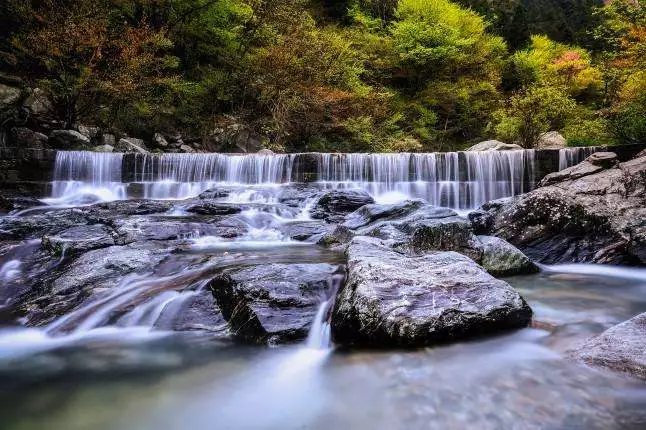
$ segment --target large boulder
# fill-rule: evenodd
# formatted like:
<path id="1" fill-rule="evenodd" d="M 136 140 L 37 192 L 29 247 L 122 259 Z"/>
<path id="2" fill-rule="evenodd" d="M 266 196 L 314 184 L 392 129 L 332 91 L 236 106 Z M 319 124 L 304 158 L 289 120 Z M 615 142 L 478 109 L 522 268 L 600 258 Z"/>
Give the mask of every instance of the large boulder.
<path id="1" fill-rule="evenodd" d="M 509 144 L 496 140 L 488 140 L 479 143 L 468 148 L 466 151 L 472 152 L 485 151 L 493 151 L 516 150 L 522 150 L 523 148 L 516 144 Z"/>
<path id="2" fill-rule="evenodd" d="M 570 357 L 593 367 L 607 369 L 640 379 L 646 380 L 646 312 L 609 329 L 600 335 L 585 342 L 577 348 L 569 353 Z"/>
<path id="3" fill-rule="evenodd" d="M 340 267 L 322 263 L 320 264 L 268 264 L 249 267 L 226 269 L 211 281 L 209 286 L 217 303 L 235 336 L 242 341 L 261 344 L 270 343 L 287 343 L 301 340 L 306 337 L 319 307 L 333 292 L 330 281 Z"/>
<path id="4" fill-rule="evenodd" d="M 646 157 L 641 157 L 607 168 L 593 164 L 589 161 L 568 169 L 558 177 L 549 177 L 543 182 L 544 186 L 502 205 L 487 207 L 470 218 L 477 223 L 476 231 L 481 234 L 490 234 L 503 238 L 519 248 L 533 260 L 547 264 L 574 262 L 617 264 L 646 264 Z"/>
<path id="5" fill-rule="evenodd" d="M 559 133 L 555 131 L 550 131 L 540 135 L 537 142 L 535 146 L 536 149 L 561 149 L 566 147 L 567 143 L 565 138 Z"/>
<path id="6" fill-rule="evenodd" d="M 480 250 L 481 256 L 479 262 L 487 272 L 494 276 L 510 276 L 530 273 L 538 271 L 538 269 L 525 254 L 515 247 L 507 242 L 497 237 L 489 236 L 477 236 L 474 247 Z"/>
<path id="7" fill-rule="evenodd" d="M 21 148 L 46 149 L 48 148 L 47 144 L 48 140 L 47 136 L 41 133 L 37 132 L 25 127 L 13 127 L 10 132 L 10 141 L 12 145 Z"/>
<path id="8" fill-rule="evenodd" d="M 49 137 L 49 142 L 52 147 L 56 149 L 69 150 L 82 149 L 86 149 L 90 147 L 90 139 L 77 131 L 73 130 L 53 130 Z"/>
<path id="9" fill-rule="evenodd" d="M 134 138 L 127 137 L 129 138 L 123 138 L 118 141 L 115 148 L 118 152 L 131 153 L 148 154 L 149 152 L 143 140 Z"/>
<path id="10" fill-rule="evenodd" d="M 366 192 L 361 190 L 337 190 L 327 192 L 320 197 L 310 212 L 313 219 L 324 219 L 331 222 L 339 222 L 343 220 L 347 214 L 351 213 L 363 206 L 367 204 L 374 203 L 374 199 Z"/>
<path id="11" fill-rule="evenodd" d="M 332 332 L 335 343 L 347 346 L 376 348 L 399 347 L 418 347 L 453 341 L 490 333 L 527 326 L 531 320 L 532 312 L 521 296 L 510 286 L 503 281 L 495 279 L 469 258 L 454 252 L 436 252 L 414 257 L 407 257 L 386 247 L 377 239 L 358 237 L 353 240 L 347 251 L 348 263 L 346 284 L 337 295 L 332 317 Z"/>

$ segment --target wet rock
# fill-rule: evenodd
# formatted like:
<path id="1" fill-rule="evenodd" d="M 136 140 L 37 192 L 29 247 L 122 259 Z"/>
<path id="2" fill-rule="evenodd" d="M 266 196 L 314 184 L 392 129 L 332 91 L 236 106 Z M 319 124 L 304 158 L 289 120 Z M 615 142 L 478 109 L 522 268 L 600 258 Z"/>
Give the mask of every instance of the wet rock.
<path id="1" fill-rule="evenodd" d="M 446 251 L 458 251 L 472 246 L 473 234 L 471 224 L 467 219 L 461 217 L 454 216 L 450 217 L 433 219 L 427 219 L 409 224 L 404 227 L 412 234 L 410 242 L 412 248 L 417 252 L 421 252 L 437 250 Z"/>
<path id="2" fill-rule="evenodd" d="M 138 200 L 124 200 L 120 201 L 106 202 L 97 204 L 81 209 L 84 212 L 93 217 L 100 218 L 108 218 L 125 216 L 158 214 L 167 212 L 173 208 L 172 203 L 160 201 Z"/>
<path id="3" fill-rule="evenodd" d="M 203 202 L 198 204 L 191 206 L 187 208 L 187 212 L 202 215 L 212 215 L 216 216 L 229 215 L 239 213 L 243 210 L 238 206 L 234 206 L 222 204 L 216 204 L 208 202 Z"/>
<path id="4" fill-rule="evenodd" d="M 23 148 L 46 149 L 48 148 L 48 137 L 41 133 L 37 132 L 25 127 L 13 127 L 10 132 L 10 140 L 13 146 Z"/>
<path id="5" fill-rule="evenodd" d="M 49 137 L 49 143 L 53 148 L 66 150 L 87 149 L 90 145 L 90 139 L 77 131 L 73 130 L 53 130 Z"/>
<path id="6" fill-rule="evenodd" d="M 363 206 L 367 204 L 374 203 L 374 199 L 366 192 L 361 190 L 337 190 L 328 192 L 321 196 L 310 212 L 313 219 L 324 219 L 331 222 L 339 222 L 343 220 L 347 214 L 351 213 Z"/>
<path id="7" fill-rule="evenodd" d="M 505 241 L 499 238 L 490 236 L 478 236 L 474 246 L 481 251 L 482 255 L 479 262 L 487 272 L 494 276 L 511 276 L 521 274 L 534 273 L 538 271 L 537 267 L 522 252 L 512 245 Z"/>
<path id="8" fill-rule="evenodd" d="M 478 209 L 469 213 L 468 218 L 471 222 L 475 234 L 485 234 L 493 230 L 496 216 L 507 206 L 512 202 L 514 198 L 504 198 L 502 199 L 493 200 L 484 204 Z"/>
<path id="9" fill-rule="evenodd" d="M 338 225 L 330 232 L 324 235 L 318 240 L 317 244 L 328 247 L 334 247 L 350 243 L 354 236 L 354 233 L 348 228 L 342 225 Z"/>
<path id="10" fill-rule="evenodd" d="M 226 269 L 210 282 L 209 286 L 216 301 L 236 338 L 251 343 L 287 343 L 301 340 L 306 337 L 320 304 L 331 294 L 329 280 L 339 270 L 336 265 L 322 264 L 271 264 L 251 267 Z"/>
<path id="11" fill-rule="evenodd" d="M 555 131 L 549 131 L 551 132 L 544 133 L 540 135 L 538 141 L 535 146 L 535 148 L 540 149 L 558 149 L 565 148 L 567 143 L 565 138 L 559 133 Z"/>
<path id="12" fill-rule="evenodd" d="M 227 189 L 211 189 L 201 193 L 198 198 L 203 200 L 216 199 L 225 198 L 229 196 L 231 192 L 231 190 Z"/>
<path id="13" fill-rule="evenodd" d="M 533 260 L 547 264 L 570 262 L 581 262 L 615 264 L 646 264 L 646 157 L 640 157 L 607 169 L 585 162 L 568 170 L 572 172 L 593 168 L 595 172 L 582 176 L 566 173 L 559 182 L 546 181 L 549 185 L 541 187 L 510 202 L 502 207 L 493 207 L 489 215 L 480 214 L 480 219 L 487 219 L 488 234 L 501 237 L 517 247 Z"/>
<path id="14" fill-rule="evenodd" d="M 509 144 L 496 140 L 487 140 L 489 141 L 484 141 L 472 146 L 466 150 L 470 152 L 479 151 L 489 151 L 518 150 L 522 150 L 523 148 L 516 144 Z"/>
<path id="15" fill-rule="evenodd" d="M 165 251 L 157 251 L 145 245 L 141 246 L 135 244 L 124 246 L 115 246 L 89 251 L 73 261 L 65 271 L 53 283 L 51 293 L 56 294 L 66 294 L 86 287 L 97 288 L 108 288 L 117 284 L 119 277 L 145 269 L 149 270 L 159 263 L 165 256 Z"/>
<path id="16" fill-rule="evenodd" d="M 47 236 L 43 236 L 41 245 L 51 253 L 58 256 L 66 255 L 66 256 L 89 251 L 95 249 L 103 248 L 115 245 L 115 234 L 112 230 L 105 226 L 100 224 L 88 225 L 72 227 L 62 231 L 55 235 Z"/>
<path id="17" fill-rule="evenodd" d="M 182 293 L 189 295 L 187 299 L 182 301 L 172 302 L 164 310 L 155 324 L 155 328 L 163 330 L 168 330 L 186 332 L 191 332 L 196 331 L 203 332 L 207 332 L 222 340 L 231 338 L 227 323 L 217 305 L 212 295 L 209 291 L 201 291 L 199 292 L 188 292 Z"/>
<path id="18" fill-rule="evenodd" d="M 87 220 L 83 213 L 77 210 L 72 209 L 70 210 L 63 210 L 41 214 L 17 217 L 8 217 L 0 218 L 0 240 L 39 238 L 45 235 L 49 235 L 56 234 L 70 227 L 87 224 Z"/>
<path id="19" fill-rule="evenodd" d="M 546 186 L 568 180 L 573 180 L 594 174 L 615 166 L 618 164 L 617 154 L 609 152 L 600 152 L 591 155 L 585 160 L 579 164 L 563 170 L 549 174 L 540 182 L 539 186 Z"/>
<path id="20" fill-rule="evenodd" d="M 293 222 L 282 226 L 281 229 L 286 237 L 294 240 L 303 241 L 314 241 L 314 238 L 323 236 L 329 232 L 331 228 L 330 225 L 320 220 L 314 220 L 316 221 Z"/>
<path id="21" fill-rule="evenodd" d="M 529 323 L 532 312 L 521 296 L 505 282 L 495 279 L 469 258 L 454 252 L 438 252 L 415 257 L 407 257 L 386 247 L 378 239 L 364 238 L 354 238 L 347 251 L 348 263 L 348 278 L 345 285 L 337 295 L 332 317 L 333 340 L 340 345 L 377 348 L 427 346 L 509 329 L 523 327 Z"/>
<path id="22" fill-rule="evenodd" d="M 422 208 L 425 204 L 420 200 L 408 200 L 400 203 L 383 205 L 381 204 L 371 204 L 365 205 L 351 214 L 347 216 L 344 226 L 353 229 L 357 229 L 380 220 L 387 220 L 400 219 Z"/>
<path id="23" fill-rule="evenodd" d="M 646 380 L 646 312 L 609 329 L 600 335 L 585 342 L 579 347 L 569 353 L 569 357 L 593 367 L 605 369 L 640 379 Z"/>
<path id="24" fill-rule="evenodd" d="M 129 138 L 123 138 L 118 141 L 115 148 L 118 152 L 131 153 L 148 154 L 149 152 L 145 145 L 143 140 L 134 138 L 127 137 Z"/>

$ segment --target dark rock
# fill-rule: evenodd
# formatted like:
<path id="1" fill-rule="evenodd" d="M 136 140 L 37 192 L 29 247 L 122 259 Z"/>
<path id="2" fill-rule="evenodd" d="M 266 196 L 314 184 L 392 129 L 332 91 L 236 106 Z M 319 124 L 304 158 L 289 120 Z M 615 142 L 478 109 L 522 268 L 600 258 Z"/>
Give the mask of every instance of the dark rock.
<path id="1" fill-rule="evenodd" d="M 216 199 L 224 198 L 228 197 L 231 193 L 231 189 L 211 189 L 201 193 L 198 198 L 203 200 Z"/>
<path id="2" fill-rule="evenodd" d="M 454 216 L 452 217 L 433 219 L 427 219 L 409 224 L 405 227 L 412 236 L 410 242 L 412 249 L 417 252 L 434 251 L 458 251 L 472 246 L 473 233 L 470 222 L 466 219 L 461 217 Z"/>
<path id="3" fill-rule="evenodd" d="M 24 148 L 43 149 L 48 149 L 48 137 L 41 133 L 36 132 L 26 127 L 13 127 L 10 132 L 10 141 L 13 146 Z"/>
<path id="4" fill-rule="evenodd" d="M 491 226 L 488 233 L 502 238 L 516 246 L 534 261 L 549 264 L 568 262 L 581 262 L 615 264 L 646 264 L 646 156 L 618 164 L 615 168 L 605 169 L 586 162 L 567 170 L 574 172 L 593 167 L 596 172 L 573 179 L 571 173 L 560 182 L 539 188 L 512 201 L 501 209 L 496 207 L 487 223 Z"/>
<path id="5" fill-rule="evenodd" d="M 535 273 L 539 269 L 522 252 L 512 245 L 505 241 L 499 238 L 490 236 L 478 236 L 474 246 L 481 251 L 482 256 L 479 262 L 488 273 L 494 276 L 511 276 L 520 274 Z"/>
<path id="6" fill-rule="evenodd" d="M 585 342 L 576 349 L 569 353 L 569 357 L 593 367 L 609 370 L 646 381 L 646 312 L 609 329 L 597 336 Z"/>
<path id="7" fill-rule="evenodd" d="M 66 150 L 87 149 L 90 147 L 90 139 L 77 131 L 73 130 L 53 130 L 49 137 L 49 143 L 53 148 Z"/>
<path id="8" fill-rule="evenodd" d="M 169 144 L 168 145 L 168 141 L 164 138 L 164 136 L 159 133 L 155 133 L 153 139 L 154 144 L 158 147 L 161 148 L 167 148 Z"/>
<path id="9" fill-rule="evenodd" d="M 30 90 L 27 98 L 23 102 L 23 107 L 27 109 L 32 115 L 37 116 L 41 116 L 46 115 L 52 112 L 53 108 L 52 103 L 48 96 L 46 92 L 38 88 L 33 88 L 35 89 Z"/>
<path id="10" fill-rule="evenodd" d="M 243 341 L 251 343 L 284 343 L 299 341 L 306 337 L 320 304 L 331 294 L 329 281 L 339 267 L 328 264 L 270 264 L 260 266 L 226 269 L 223 273 L 212 280 L 209 285 L 216 301 L 235 336 Z"/>
<path id="11" fill-rule="evenodd" d="M 337 225 L 332 231 L 324 235 L 316 242 L 320 245 L 328 247 L 333 247 L 343 245 L 351 242 L 354 237 L 354 233 L 350 229 L 346 227 L 341 225 Z"/>
<path id="12" fill-rule="evenodd" d="M 187 208 L 187 212 L 202 215 L 230 215 L 240 213 L 242 209 L 238 206 L 234 206 L 222 204 L 216 204 L 208 202 L 203 202 L 191 206 Z"/>
<path id="13" fill-rule="evenodd" d="M 20 89 L 2 84 L 0 84 L 0 108 L 4 108 L 6 106 L 11 105 L 21 99 L 21 93 Z"/>
<path id="14" fill-rule="evenodd" d="M 507 206 L 513 201 L 513 198 L 502 198 L 504 199 L 493 200 L 486 203 L 480 208 L 468 214 L 468 218 L 471 222 L 475 234 L 485 234 L 491 232 L 494 226 L 496 216 Z"/>
<path id="15" fill-rule="evenodd" d="M 423 201 L 419 200 L 408 200 L 403 202 L 394 204 L 369 204 L 363 206 L 348 216 L 344 225 L 349 228 L 353 229 L 357 229 L 380 220 L 385 220 L 400 219 L 416 211 L 425 205 Z"/>
<path id="16" fill-rule="evenodd" d="M 136 200 L 124 200 L 122 201 L 115 201 L 96 204 L 82 209 L 86 213 L 94 217 L 114 217 L 138 215 L 144 215 L 157 214 L 167 212 L 173 208 L 172 203 L 160 201 Z"/>
<path id="17" fill-rule="evenodd" d="M 376 239 L 364 238 L 354 238 L 347 251 L 348 261 L 348 280 L 337 296 L 332 316 L 332 332 L 335 343 L 348 346 L 380 348 L 393 347 L 417 347 L 437 344 L 494 332 L 526 326 L 531 321 L 532 312 L 521 296 L 505 282 L 495 279 L 469 258 L 454 252 L 438 252 L 416 257 L 407 257 L 388 248 Z"/>
<path id="18" fill-rule="evenodd" d="M 149 152 L 143 140 L 134 138 L 127 137 L 129 138 L 123 138 L 118 141 L 115 148 L 118 152 L 131 153 L 148 154 Z"/>
<path id="19" fill-rule="evenodd" d="M 330 191 L 321 196 L 310 212 L 313 219 L 324 219 L 331 222 L 338 222 L 343 220 L 347 214 L 351 213 L 363 206 L 367 204 L 374 203 L 374 199 L 366 192 L 361 190 L 337 190 Z"/>
<path id="20" fill-rule="evenodd" d="M 81 211 L 70 209 L 72 210 L 63 210 L 34 215 L 17 217 L 8 217 L 0 218 L 0 240 L 39 238 L 44 235 L 49 235 L 56 234 L 68 228 L 80 225 L 87 224 L 87 219 Z"/>
<path id="21" fill-rule="evenodd" d="M 228 329 L 228 325 L 217 305 L 212 295 L 209 291 L 201 291 L 199 292 L 183 292 L 188 296 L 186 300 L 180 300 L 172 302 L 165 308 L 155 324 L 155 328 L 163 330 L 181 331 L 184 332 L 201 331 L 208 332 L 213 335 L 222 340 L 228 339 L 232 336 Z"/>
<path id="22" fill-rule="evenodd" d="M 41 245 L 51 253 L 59 256 L 66 255 L 66 256 L 89 251 L 94 249 L 103 248 L 115 245 L 115 234 L 112 230 L 101 224 L 87 225 L 72 227 L 62 231 L 55 235 L 49 236 L 43 236 Z"/>

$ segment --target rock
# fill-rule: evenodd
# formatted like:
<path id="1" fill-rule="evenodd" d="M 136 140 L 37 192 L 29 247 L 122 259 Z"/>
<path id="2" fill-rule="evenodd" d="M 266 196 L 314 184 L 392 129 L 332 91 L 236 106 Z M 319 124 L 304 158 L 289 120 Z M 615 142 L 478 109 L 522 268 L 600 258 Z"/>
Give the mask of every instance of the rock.
<path id="1" fill-rule="evenodd" d="M 198 292 L 182 293 L 191 295 L 188 299 L 171 303 L 162 313 L 155 324 L 155 329 L 186 332 L 201 331 L 208 332 L 219 340 L 229 340 L 231 336 L 227 323 L 217 305 L 212 295 L 209 291 L 202 291 Z M 179 308 L 175 307 L 179 304 Z"/>
<path id="2" fill-rule="evenodd" d="M 505 282 L 495 279 L 469 258 L 454 252 L 437 252 L 415 257 L 407 257 L 388 248 L 376 239 L 360 237 L 354 239 L 347 250 L 348 264 L 348 279 L 337 296 L 332 316 L 332 333 L 334 342 L 340 345 L 372 348 L 417 347 L 433 345 L 525 326 L 531 321 L 532 312 L 521 296 Z"/>
<path id="3" fill-rule="evenodd" d="M 50 236 L 46 235 L 42 237 L 42 246 L 51 253 L 58 256 L 66 256 L 86 252 L 90 250 L 108 247 L 115 245 L 115 233 L 103 225 L 98 224 L 94 225 L 87 225 L 72 227 Z"/>
<path id="4" fill-rule="evenodd" d="M 484 141 L 470 147 L 466 151 L 472 152 L 477 151 L 488 151 L 495 150 L 493 151 L 512 150 L 522 150 L 523 148 L 516 144 L 507 144 L 503 142 L 495 140 L 487 140 L 489 141 Z"/>
<path id="5" fill-rule="evenodd" d="M 562 176 L 551 176 L 542 182 L 543 186 L 517 198 L 501 208 L 494 208 L 489 215 L 479 214 L 481 220 L 488 219 L 487 224 L 491 226 L 486 234 L 501 237 L 517 247 L 534 261 L 549 264 L 576 262 L 615 264 L 646 264 L 646 156 L 619 164 L 606 170 L 587 161 L 568 169 Z"/>
<path id="6" fill-rule="evenodd" d="M 599 152 L 591 155 L 585 160 L 579 164 L 563 170 L 549 174 L 539 183 L 539 186 L 545 186 L 568 180 L 572 180 L 597 173 L 603 170 L 614 167 L 618 164 L 618 159 L 616 154 L 611 152 Z"/>
<path id="7" fill-rule="evenodd" d="M 535 146 L 536 149 L 558 149 L 565 148 L 567 143 L 565 138 L 559 133 L 555 131 L 551 131 L 546 133 L 541 134 Z"/>
<path id="8" fill-rule="evenodd" d="M 104 146 L 106 145 L 110 146 L 114 148 L 116 145 L 116 139 L 114 135 L 112 134 L 102 134 L 97 140 L 99 144 Z"/>
<path id="9" fill-rule="evenodd" d="M 90 139 L 77 131 L 73 130 L 53 130 L 49 137 L 49 142 L 52 147 L 56 149 L 70 150 L 81 149 L 87 149 L 90 145 Z"/>
<path id="10" fill-rule="evenodd" d="M 347 216 L 344 225 L 349 228 L 354 229 L 363 227 L 380 220 L 387 220 L 400 219 L 418 210 L 424 206 L 424 202 L 420 200 L 408 200 L 400 203 L 383 205 L 381 204 L 368 204 L 361 207 L 353 213 Z"/>
<path id="11" fill-rule="evenodd" d="M 230 215 L 240 213 L 242 209 L 240 207 L 222 204 L 216 204 L 207 202 L 204 202 L 188 207 L 187 212 L 193 213 L 201 215 Z"/>
<path id="12" fill-rule="evenodd" d="M 346 215 L 354 211 L 367 204 L 374 203 L 374 199 L 366 192 L 361 190 L 336 190 L 327 192 L 321 196 L 310 212 L 313 219 L 324 219 L 331 222 L 338 222 L 343 220 Z"/>
<path id="13" fill-rule="evenodd" d="M 354 236 L 354 233 L 348 228 L 342 225 L 337 225 L 332 231 L 325 234 L 318 240 L 317 244 L 327 247 L 333 247 L 350 243 Z"/>
<path id="14" fill-rule="evenodd" d="M 268 156 L 275 155 L 274 151 L 272 151 L 268 149 L 262 149 L 258 151 L 257 154 L 260 155 Z"/>
<path id="15" fill-rule="evenodd" d="M 146 215 L 157 214 L 167 212 L 173 208 L 173 203 L 162 201 L 140 200 L 123 200 L 121 201 L 104 202 L 80 209 L 85 213 L 95 219 L 109 217 L 119 217 L 135 215 Z"/>
<path id="16" fill-rule="evenodd" d="M 229 196 L 231 194 L 231 190 L 227 189 L 210 189 L 201 193 L 198 197 L 200 199 L 205 200 L 225 198 Z"/>
<path id="17" fill-rule="evenodd" d="M 184 153 L 194 153 L 196 152 L 195 149 L 188 145 L 184 144 L 182 145 L 180 145 L 179 150 Z"/>
<path id="18" fill-rule="evenodd" d="M 164 137 L 164 136 L 159 133 L 155 133 L 153 137 L 153 141 L 156 146 L 163 149 L 168 147 L 168 142 Z"/>
<path id="19" fill-rule="evenodd" d="M 48 143 L 48 137 L 41 133 L 33 131 L 31 129 L 24 127 L 13 127 L 10 132 L 10 141 L 12 145 L 21 148 L 46 149 L 48 148 L 47 141 Z"/>
<path id="20" fill-rule="evenodd" d="M 32 115 L 38 116 L 47 114 L 51 112 L 53 108 L 50 100 L 46 92 L 38 88 L 34 88 L 36 89 L 31 90 L 29 95 L 24 101 L 22 105 L 30 111 Z"/>
<path id="21" fill-rule="evenodd" d="M 482 205 L 482 207 L 468 214 L 468 218 L 471 222 L 475 234 L 485 234 L 492 231 L 494 226 L 496 216 L 507 206 L 511 204 L 514 198 L 504 198 L 502 199 L 492 200 Z"/>
<path id="22" fill-rule="evenodd" d="M 49 213 L 17 217 L 8 217 L 0 218 L 0 240 L 19 240 L 35 238 L 39 238 L 45 235 L 51 235 L 56 234 L 70 227 L 87 224 L 87 220 L 82 212 L 71 209 L 48 212 Z"/>
<path id="23" fill-rule="evenodd" d="M 575 360 L 580 361 L 592 367 L 605 369 L 643 380 L 646 380 L 646 312 L 607 330 L 600 335 L 585 342 L 579 347 L 569 353 L 569 356 Z"/>
<path id="24" fill-rule="evenodd" d="M 144 144 L 143 140 L 134 138 L 121 138 L 118 142 L 115 148 L 118 152 L 148 154 L 149 152 Z"/>
<path id="25" fill-rule="evenodd" d="M 646 157 L 646 149 L 643 149 L 645 150 L 640 151 L 637 155 L 633 157 L 633 159 L 637 159 L 642 157 Z"/>
<path id="26" fill-rule="evenodd" d="M 21 95 L 20 89 L 2 84 L 0 84 L 0 108 L 16 103 L 20 99 Z"/>
<path id="27" fill-rule="evenodd" d="M 412 235 L 410 242 L 411 247 L 415 252 L 438 251 L 460 251 L 466 248 L 470 248 L 472 244 L 473 234 L 471 224 L 467 219 L 456 216 L 436 219 L 428 219 L 409 224 L 406 228 Z"/>
<path id="28" fill-rule="evenodd" d="M 87 137 L 92 141 L 96 141 L 100 135 L 100 129 L 97 127 L 81 125 L 80 124 L 76 126 L 77 131 Z"/>
<path id="29" fill-rule="evenodd" d="M 237 338 L 250 343 L 286 343 L 299 341 L 306 337 L 320 304 L 332 293 L 330 280 L 339 269 L 336 265 L 322 264 L 267 264 L 249 267 L 226 269 L 208 284 L 217 303 L 229 325 L 232 332 Z"/>
<path id="30" fill-rule="evenodd" d="M 482 256 L 479 262 L 486 271 L 490 274 L 497 277 L 511 276 L 515 275 L 533 273 L 537 272 L 538 268 L 522 252 L 512 245 L 505 241 L 499 238 L 490 236 L 477 236 L 476 248 L 480 249 Z"/>
<path id="31" fill-rule="evenodd" d="M 106 144 L 104 145 L 95 146 L 93 149 L 94 152 L 112 152 L 114 151 L 114 147 Z"/>
<path id="32" fill-rule="evenodd" d="M 593 165 L 601 167 L 605 169 L 615 167 L 619 162 L 619 160 L 616 153 L 612 152 L 596 152 L 589 156 L 585 161 Z"/>

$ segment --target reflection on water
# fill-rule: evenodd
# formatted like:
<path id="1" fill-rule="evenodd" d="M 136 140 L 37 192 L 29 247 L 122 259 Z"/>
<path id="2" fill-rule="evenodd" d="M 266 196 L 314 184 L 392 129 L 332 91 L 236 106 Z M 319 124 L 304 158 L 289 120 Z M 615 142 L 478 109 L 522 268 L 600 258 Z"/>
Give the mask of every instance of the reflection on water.
<path id="1" fill-rule="evenodd" d="M 646 283 L 641 280 L 555 272 L 509 278 L 509 282 L 521 290 L 536 313 L 536 328 L 474 342 L 407 352 L 348 352 L 289 347 L 270 349 L 219 346 L 198 337 L 189 342 L 173 337 L 141 345 L 120 343 L 113 339 L 59 351 L 46 358 L 35 356 L 31 359 L 40 365 L 59 359 L 59 377 L 39 386 L 37 378 L 10 385 L 11 389 L 0 392 L 5 426 L 9 429 L 163 429 L 318 429 L 341 428 L 364 429 L 464 429 L 538 428 L 563 429 L 640 429 L 646 425 L 646 386 L 592 370 L 564 360 L 559 352 L 573 346 L 577 341 L 646 310 Z M 111 369 L 109 379 L 98 379 L 96 370 Z M 23 369 L 33 374 L 34 367 L 23 360 Z"/>

